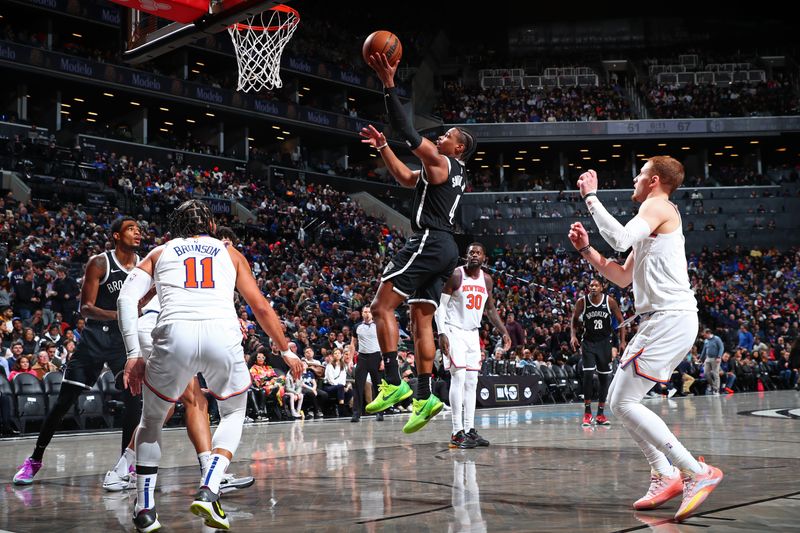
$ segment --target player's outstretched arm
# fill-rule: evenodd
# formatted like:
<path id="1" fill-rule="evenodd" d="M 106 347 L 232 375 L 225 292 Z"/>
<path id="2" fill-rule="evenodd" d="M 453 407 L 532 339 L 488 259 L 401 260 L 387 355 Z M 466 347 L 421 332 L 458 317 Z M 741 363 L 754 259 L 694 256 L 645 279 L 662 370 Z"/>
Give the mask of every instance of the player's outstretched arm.
<path id="1" fill-rule="evenodd" d="M 446 321 L 447 310 L 452 297 L 452 293 L 460 287 L 461 281 L 461 276 L 460 269 L 456 269 L 451 275 L 444 287 L 440 298 L 440 302 L 434 314 L 434 320 L 437 327 L 439 347 L 444 357 L 450 357 L 449 330 Z"/>
<path id="2" fill-rule="evenodd" d="M 141 393 L 141 387 L 144 377 L 145 366 L 140 347 L 138 335 L 139 302 L 146 296 L 153 286 L 153 279 L 154 265 L 163 250 L 161 246 L 151 251 L 127 277 L 121 289 L 117 301 L 117 308 L 118 322 L 126 349 L 127 359 L 123 376 L 123 384 L 135 396 Z"/>
<path id="3" fill-rule="evenodd" d="M 666 202 L 662 202 L 655 199 L 649 199 L 643 202 L 638 214 L 624 226 L 613 217 L 604 207 L 597 196 L 597 173 L 591 169 L 579 176 L 578 185 L 582 196 L 593 219 L 599 230 L 600 234 L 613 249 L 622 252 L 627 250 L 634 244 L 650 236 L 660 226 L 669 219 L 670 213 L 664 211 L 663 207 Z"/>
<path id="4" fill-rule="evenodd" d="M 389 171 L 396 180 L 401 186 L 411 188 L 415 186 L 419 176 L 419 171 L 413 171 L 400 160 L 389 146 L 386 138 L 384 134 L 371 125 L 369 125 L 361 130 L 362 143 L 368 144 L 377 150 L 380 154 Z"/>
<path id="5" fill-rule="evenodd" d="M 500 317 L 495 305 L 493 295 L 493 281 L 490 275 L 484 272 L 483 274 L 487 291 L 487 302 L 484 311 L 487 316 L 494 327 L 500 331 L 503 339 L 503 350 L 507 352 L 511 347 L 511 341 L 510 336 L 504 323 Z"/>
<path id="6" fill-rule="evenodd" d="M 581 253 L 582 257 L 595 267 L 602 275 L 615 284 L 620 287 L 626 287 L 632 283 L 633 271 L 633 263 L 634 253 L 629 254 L 624 265 L 620 265 L 614 261 L 608 259 L 603 256 L 590 245 L 588 233 L 579 221 L 572 224 L 568 236 L 570 241 L 576 249 Z"/>
<path id="7" fill-rule="evenodd" d="M 85 318 L 104 321 L 117 319 L 117 315 L 116 311 L 101 309 L 95 305 L 100 283 L 105 276 L 107 265 L 106 254 L 98 254 L 90 259 L 85 270 L 80 296 L 81 305 L 80 307 L 81 315 Z"/>
<path id="8" fill-rule="evenodd" d="M 284 360 L 289 367 L 293 376 L 298 379 L 302 373 L 302 364 L 298 356 L 288 349 L 288 342 L 283 333 L 278 316 L 270 304 L 264 297 L 257 284 L 247 261 L 241 253 L 231 246 L 227 246 L 237 272 L 236 287 L 239 293 L 251 308 L 259 324 L 279 349 Z"/>
<path id="9" fill-rule="evenodd" d="M 619 348 L 620 352 L 624 351 L 627 344 L 627 325 L 623 325 L 625 322 L 619 306 L 615 299 L 609 296 L 609 302 L 611 310 L 620 325 L 619 328 Z"/>
<path id="10" fill-rule="evenodd" d="M 571 331 L 570 345 L 576 353 L 580 347 L 580 343 L 577 337 L 579 326 L 579 318 L 584 310 L 584 298 L 579 298 L 574 307 L 570 322 L 570 333 Z"/>

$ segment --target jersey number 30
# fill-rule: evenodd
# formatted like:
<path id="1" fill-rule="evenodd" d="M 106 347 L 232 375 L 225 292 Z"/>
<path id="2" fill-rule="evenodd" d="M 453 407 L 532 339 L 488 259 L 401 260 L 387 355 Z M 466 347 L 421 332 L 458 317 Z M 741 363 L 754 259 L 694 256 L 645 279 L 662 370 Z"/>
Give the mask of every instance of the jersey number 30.
<path id="1" fill-rule="evenodd" d="M 184 262 L 186 273 L 186 280 L 184 284 L 184 288 L 214 288 L 213 269 L 213 260 L 210 256 L 200 260 L 200 264 L 202 270 L 200 283 L 198 285 L 197 272 L 196 257 L 189 257 Z"/>
<path id="2" fill-rule="evenodd" d="M 482 304 L 482 294 L 466 294 L 467 300 L 466 309 L 480 309 Z"/>

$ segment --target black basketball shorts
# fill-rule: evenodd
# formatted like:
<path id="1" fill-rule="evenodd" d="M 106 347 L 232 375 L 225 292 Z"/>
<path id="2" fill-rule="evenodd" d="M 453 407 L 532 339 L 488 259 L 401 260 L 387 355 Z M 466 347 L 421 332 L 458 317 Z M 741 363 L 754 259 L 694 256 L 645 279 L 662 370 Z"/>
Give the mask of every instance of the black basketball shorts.
<path id="1" fill-rule="evenodd" d="M 611 365 L 612 345 L 610 339 L 596 341 L 584 340 L 581 344 L 582 360 L 583 370 L 588 371 L 595 370 L 599 373 L 607 374 L 611 373 Z"/>
<path id="2" fill-rule="evenodd" d="M 411 236 L 401 250 L 395 254 L 386 266 L 380 282 L 392 282 L 394 291 L 408 299 L 409 303 L 429 302 L 437 307 L 444 286 L 458 263 L 458 247 L 452 235 L 447 232 L 427 229 Z"/>
<path id="3" fill-rule="evenodd" d="M 99 322 L 86 327 L 78 344 L 71 360 L 67 363 L 63 383 L 70 383 L 87 388 L 91 388 L 99 377 L 106 363 L 115 375 L 124 369 L 126 358 L 126 352 L 123 339 L 115 323 L 111 322 Z"/>

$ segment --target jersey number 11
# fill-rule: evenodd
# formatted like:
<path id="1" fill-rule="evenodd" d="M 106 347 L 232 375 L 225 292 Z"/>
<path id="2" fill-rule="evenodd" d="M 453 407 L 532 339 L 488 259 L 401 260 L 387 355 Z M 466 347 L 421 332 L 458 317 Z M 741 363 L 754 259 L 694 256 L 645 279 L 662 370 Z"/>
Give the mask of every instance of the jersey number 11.
<path id="1" fill-rule="evenodd" d="M 186 280 L 184 284 L 184 288 L 214 288 L 213 271 L 213 260 L 210 256 L 199 261 L 202 269 L 202 275 L 200 284 L 198 284 L 196 258 L 194 257 L 189 257 L 184 262 L 186 270 Z"/>

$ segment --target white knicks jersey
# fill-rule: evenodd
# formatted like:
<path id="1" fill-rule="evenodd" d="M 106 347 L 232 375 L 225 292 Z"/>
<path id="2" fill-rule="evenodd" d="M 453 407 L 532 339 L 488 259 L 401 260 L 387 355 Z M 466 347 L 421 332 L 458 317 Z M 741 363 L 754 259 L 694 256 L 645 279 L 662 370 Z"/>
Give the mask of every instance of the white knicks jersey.
<path id="1" fill-rule="evenodd" d="M 665 234 L 653 234 L 633 245 L 634 265 L 632 284 L 636 314 L 640 314 L 659 311 L 697 311 L 697 302 L 689 280 L 685 250 L 685 241 L 681 225 L 675 231 Z"/>
<path id="2" fill-rule="evenodd" d="M 233 302 L 236 279 L 236 271 L 229 253 L 223 241 L 207 236 L 199 236 L 191 238 L 176 238 L 166 243 L 155 267 L 154 278 L 161 307 L 159 323 L 174 320 L 194 320 L 237 319 Z"/>
<path id="3" fill-rule="evenodd" d="M 484 276 L 484 272 L 480 269 L 478 278 L 471 278 L 466 272 L 465 267 L 457 267 L 461 272 L 461 284 L 459 288 L 453 291 L 452 296 L 447 308 L 445 322 L 450 325 L 463 330 L 474 330 L 480 328 L 483 313 L 488 297 Z"/>

